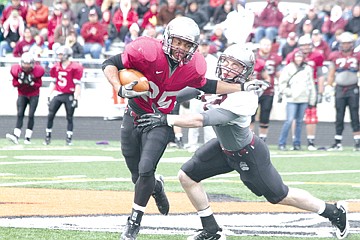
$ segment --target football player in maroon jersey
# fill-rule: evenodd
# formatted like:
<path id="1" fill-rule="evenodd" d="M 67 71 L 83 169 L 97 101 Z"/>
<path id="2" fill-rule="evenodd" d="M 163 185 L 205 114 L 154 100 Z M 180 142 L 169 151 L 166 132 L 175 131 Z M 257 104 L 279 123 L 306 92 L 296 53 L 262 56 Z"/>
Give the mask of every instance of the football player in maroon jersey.
<path id="1" fill-rule="evenodd" d="M 161 113 L 152 113 L 143 115 L 137 120 L 139 129 L 144 127 L 144 131 L 162 126 L 177 126 L 190 128 L 208 126 L 212 126 L 217 136 L 200 147 L 190 159 L 182 165 L 178 177 L 182 186 L 201 219 L 202 229 L 192 236 L 188 236 L 187 240 L 203 240 L 212 239 L 222 240 L 227 238 L 217 222 L 211 209 L 208 197 L 202 184 L 203 180 L 219 175 L 236 171 L 243 183 L 256 195 L 265 197 L 267 201 L 275 204 L 288 205 L 319 214 L 324 217 L 329 219 L 336 228 L 336 236 L 340 239 L 345 238 L 349 232 L 349 222 L 347 218 L 347 203 L 341 200 L 335 204 L 330 204 L 313 196 L 308 192 L 304 190 L 287 186 L 282 180 L 280 175 L 271 162 L 271 157 L 267 145 L 256 136 L 249 127 L 251 118 L 258 106 L 258 92 L 238 92 L 230 94 L 214 95 L 206 103 L 207 110 L 202 113 L 175 115 L 165 115 Z M 251 82 L 249 78 L 254 68 L 254 53 L 249 49 L 240 45 L 231 45 L 220 56 L 216 70 L 221 81 L 234 82 Z M 315 103 L 315 91 L 312 99 Z"/>
<path id="2" fill-rule="evenodd" d="M 83 66 L 77 62 L 73 62 L 69 59 L 72 55 L 72 49 L 67 46 L 60 46 L 56 51 L 56 59 L 57 61 L 50 70 L 50 75 L 53 79 L 49 87 L 50 90 L 48 99 L 49 111 L 48 115 L 46 133 L 44 145 L 49 145 L 51 141 L 51 136 L 54 118 L 61 105 L 64 104 L 66 112 L 67 125 L 66 140 L 66 145 L 72 145 L 73 125 L 73 117 L 75 109 L 78 107 L 78 101 L 81 91 L 81 80 L 83 73 Z"/>
<path id="3" fill-rule="evenodd" d="M 304 35 L 299 38 L 298 43 L 299 48 L 297 48 L 286 57 L 286 62 L 288 63 L 294 58 L 294 54 L 298 51 L 300 51 L 304 54 L 305 58 L 305 62 L 313 68 L 313 74 L 316 88 L 317 92 L 317 103 L 322 103 L 322 97 L 324 89 L 324 75 L 322 70 L 324 59 L 323 55 L 317 51 L 313 49 L 313 45 L 311 37 L 308 35 Z M 311 106 L 306 109 L 305 116 L 305 121 L 306 125 L 308 146 L 308 150 L 312 151 L 317 149 L 315 146 L 315 142 L 316 126 L 318 122 L 317 110 L 316 106 Z"/>
<path id="4" fill-rule="evenodd" d="M 31 144 L 31 138 L 33 130 L 34 124 L 34 117 L 37 107 L 39 99 L 39 90 L 42 85 L 42 77 L 44 74 L 44 69 L 41 65 L 35 64 L 34 58 L 31 53 L 27 52 L 22 55 L 20 64 L 12 65 L 11 70 L 11 74 L 13 78 L 12 83 L 15 88 L 16 86 L 18 90 L 17 109 L 17 117 L 16 126 L 12 134 L 6 134 L 6 138 L 13 142 L 15 144 L 19 144 L 18 140 L 21 134 L 21 129 L 23 125 L 23 120 L 25 111 L 27 106 L 29 105 L 29 112 L 27 128 L 25 133 L 25 137 L 24 144 Z"/>
<path id="5" fill-rule="evenodd" d="M 336 131 L 335 138 L 335 143 L 327 150 L 332 151 L 336 150 L 339 151 L 343 150 L 341 142 L 342 142 L 342 135 L 344 128 L 344 119 L 346 107 L 349 107 L 353 137 L 355 143 L 354 147 L 354 151 L 360 151 L 360 136 L 359 113 L 359 95 L 358 76 L 360 68 L 360 52 L 354 52 L 354 37 L 352 33 L 348 32 L 345 32 L 340 35 L 339 42 L 339 47 L 340 51 L 332 52 L 329 57 L 331 64 L 329 68 L 329 72 L 326 92 L 333 91 L 333 87 L 336 83 L 335 90 L 335 100 L 336 116 L 335 127 Z"/>
<path id="6" fill-rule="evenodd" d="M 270 87 L 265 90 L 263 94 L 259 98 L 260 111 L 259 122 L 259 137 L 264 141 L 266 141 L 268 132 L 270 116 L 273 104 L 274 92 L 275 77 L 278 77 L 281 65 L 282 59 L 278 54 L 272 52 L 272 43 L 270 39 L 264 38 L 260 42 L 259 49 L 256 54 L 256 61 L 254 73 L 256 72 L 258 74 L 257 66 L 258 62 L 263 61 L 264 63 L 264 70 L 266 74 L 263 73 L 261 78 L 256 79 L 262 79 L 270 82 Z M 252 118 L 252 126 L 255 121 L 256 113 Z M 253 125 L 251 129 L 254 129 Z"/>
<path id="7" fill-rule="evenodd" d="M 198 88 L 208 93 L 226 93 L 240 91 L 244 86 L 240 84 L 231 84 L 214 80 L 208 80 L 204 77 L 206 70 L 206 63 L 204 58 L 197 50 L 199 42 L 200 31 L 198 26 L 192 19 L 185 17 L 177 17 L 168 24 L 164 31 L 163 41 L 147 37 L 140 37 L 127 45 L 123 53 L 114 56 L 104 61 L 103 70 L 106 77 L 111 84 L 118 92 L 119 96 L 129 98 L 128 105 L 124 115 L 121 130 L 121 149 L 128 167 L 131 173 L 132 181 L 135 185 L 134 201 L 131 214 L 127 221 L 125 228 L 121 236 L 121 240 L 130 239 L 135 239 L 140 229 L 140 224 L 150 197 L 154 197 L 160 213 L 167 215 L 169 211 L 169 203 L 164 191 L 163 181 L 154 177 L 157 165 L 167 146 L 172 128 L 167 126 L 155 128 L 145 133 L 135 125 L 135 120 L 144 114 L 156 111 L 167 114 L 173 110 L 178 92 L 186 87 Z M 125 68 L 138 70 L 149 80 L 150 90 L 145 92 L 136 92 L 131 89 L 136 82 L 121 86 L 118 71 Z"/>

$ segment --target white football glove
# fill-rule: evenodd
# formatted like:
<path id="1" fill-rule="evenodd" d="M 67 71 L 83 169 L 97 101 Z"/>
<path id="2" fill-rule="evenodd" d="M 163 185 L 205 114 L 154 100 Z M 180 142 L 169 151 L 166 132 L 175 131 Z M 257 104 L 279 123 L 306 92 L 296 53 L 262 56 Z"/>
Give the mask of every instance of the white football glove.
<path id="1" fill-rule="evenodd" d="M 259 80 L 255 79 L 255 80 L 248 81 L 242 84 L 242 90 L 245 91 L 253 91 L 257 94 L 259 95 L 263 93 L 269 86 L 270 88 L 270 83 L 267 81 L 263 80 Z"/>
<path id="2" fill-rule="evenodd" d="M 121 86 L 119 90 L 118 95 L 119 96 L 123 98 L 129 98 L 129 99 L 142 96 L 146 96 L 148 93 L 148 91 L 138 92 L 134 91 L 133 88 L 139 82 L 136 80 L 128 84 Z"/>

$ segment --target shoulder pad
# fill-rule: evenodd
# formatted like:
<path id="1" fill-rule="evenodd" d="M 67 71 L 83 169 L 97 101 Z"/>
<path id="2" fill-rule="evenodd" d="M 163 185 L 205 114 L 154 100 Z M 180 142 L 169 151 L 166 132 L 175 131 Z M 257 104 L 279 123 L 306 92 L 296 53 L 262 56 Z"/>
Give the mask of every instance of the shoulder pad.
<path id="1" fill-rule="evenodd" d="M 14 64 L 16 65 L 12 65 L 11 68 L 10 72 L 13 77 L 18 77 L 18 74 L 21 70 L 22 72 L 21 67 L 19 64 Z"/>
<path id="2" fill-rule="evenodd" d="M 154 62 L 157 58 L 159 50 L 163 51 L 162 50 L 162 45 L 160 41 L 159 40 L 148 37 L 140 37 L 128 44 L 125 48 L 125 49 L 124 53 L 128 55 L 128 58 L 140 59 L 144 59 L 149 62 Z"/>

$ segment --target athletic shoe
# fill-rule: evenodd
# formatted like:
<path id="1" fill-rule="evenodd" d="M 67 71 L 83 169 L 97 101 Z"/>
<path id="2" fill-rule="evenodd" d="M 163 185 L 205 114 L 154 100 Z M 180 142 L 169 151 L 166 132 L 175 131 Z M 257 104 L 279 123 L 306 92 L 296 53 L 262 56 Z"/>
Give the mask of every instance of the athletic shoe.
<path id="1" fill-rule="evenodd" d="M 7 133 L 6 136 L 6 138 L 10 141 L 15 144 L 19 144 L 18 140 L 18 136 L 17 138 L 14 134 L 11 134 Z"/>
<path id="2" fill-rule="evenodd" d="M 354 147 L 353 151 L 360 151 L 360 144 L 355 144 Z"/>
<path id="3" fill-rule="evenodd" d="M 301 150 L 301 146 L 297 145 L 295 145 L 290 149 L 293 151 L 300 151 Z"/>
<path id="4" fill-rule="evenodd" d="M 67 146 L 71 146 L 72 144 L 72 139 L 70 138 L 66 138 L 66 144 Z"/>
<path id="5" fill-rule="evenodd" d="M 197 231 L 200 232 L 193 235 L 194 236 L 190 236 L 186 239 L 189 240 L 226 240 L 226 237 L 224 233 L 222 233 L 222 229 L 219 229 L 216 234 L 215 232 L 214 234 L 210 233 L 206 230 L 205 230 L 202 229 Z"/>
<path id="6" fill-rule="evenodd" d="M 157 182 L 160 182 L 161 186 L 161 190 L 156 192 L 155 190 L 152 194 L 152 195 L 154 198 L 159 211 L 161 214 L 166 215 L 169 213 L 169 202 L 167 197 L 165 193 L 164 186 L 163 176 L 157 176 L 156 179 Z"/>
<path id="7" fill-rule="evenodd" d="M 25 138 L 24 143 L 26 145 L 30 145 L 31 143 L 30 138 Z"/>
<path id="8" fill-rule="evenodd" d="M 179 139 L 175 138 L 176 147 L 180 149 L 183 149 L 184 148 L 184 144 L 181 136 Z"/>
<path id="9" fill-rule="evenodd" d="M 47 136 L 46 136 L 44 141 L 43 144 L 45 145 L 49 145 L 51 141 L 51 137 Z"/>
<path id="10" fill-rule="evenodd" d="M 330 147 L 326 150 L 328 151 L 343 151 L 343 149 L 342 144 L 338 143 L 333 144 L 331 147 Z"/>
<path id="11" fill-rule="evenodd" d="M 339 239 L 343 239 L 347 236 L 349 232 L 349 228 L 350 228 L 347 216 L 347 203 L 343 201 L 340 201 L 335 204 L 335 205 L 338 211 L 334 211 L 334 217 L 330 218 L 330 220 L 333 226 L 336 227 L 336 237 Z"/>
<path id="12" fill-rule="evenodd" d="M 120 240 L 136 240 L 138 234 L 140 229 L 140 225 L 135 223 L 133 223 L 129 220 L 131 219 L 129 217 L 122 233 L 120 237 Z"/>
<path id="13" fill-rule="evenodd" d="M 308 150 L 311 151 L 316 151 L 317 149 L 314 144 L 309 144 L 308 146 Z"/>
<path id="14" fill-rule="evenodd" d="M 279 145 L 278 148 L 278 150 L 283 151 L 287 151 L 286 146 L 284 145 Z"/>

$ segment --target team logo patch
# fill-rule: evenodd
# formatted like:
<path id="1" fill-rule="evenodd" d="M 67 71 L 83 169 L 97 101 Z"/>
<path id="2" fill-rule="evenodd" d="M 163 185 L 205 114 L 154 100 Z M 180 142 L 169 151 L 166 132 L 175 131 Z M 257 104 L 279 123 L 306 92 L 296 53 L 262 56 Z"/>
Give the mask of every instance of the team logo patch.
<path id="1" fill-rule="evenodd" d="M 239 165 L 241 170 L 244 171 L 249 171 L 250 168 L 249 167 L 246 163 L 247 162 L 240 162 Z"/>

